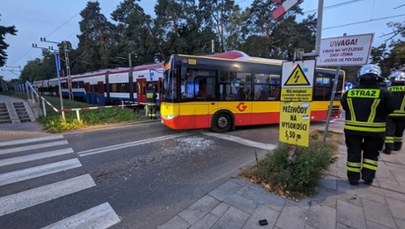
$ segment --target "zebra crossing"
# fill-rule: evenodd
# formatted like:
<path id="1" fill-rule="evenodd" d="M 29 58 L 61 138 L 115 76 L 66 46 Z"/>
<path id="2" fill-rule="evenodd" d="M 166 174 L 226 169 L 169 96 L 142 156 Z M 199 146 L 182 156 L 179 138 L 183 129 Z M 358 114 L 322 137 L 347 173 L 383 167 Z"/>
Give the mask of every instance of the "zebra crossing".
<path id="1" fill-rule="evenodd" d="M 36 217 L 35 221 L 41 221 L 41 216 L 48 215 L 53 215 L 54 207 L 45 208 L 52 200 L 56 201 L 60 198 L 71 198 L 97 186 L 90 174 L 80 174 L 72 172 L 81 168 L 82 164 L 75 153 L 73 149 L 69 147 L 68 141 L 64 140 L 62 135 L 56 135 L 43 137 L 17 140 L 4 142 L 0 142 L 0 225 L 7 223 L 12 225 L 17 228 L 25 228 L 17 222 L 9 222 L 13 218 L 13 214 L 17 214 L 22 211 L 27 211 L 26 215 Z M 55 221 L 43 223 L 39 222 L 37 228 L 107 228 L 119 223 L 120 219 L 108 202 L 104 202 L 80 211 L 70 215 L 64 215 Z M 40 207 L 47 212 L 37 212 L 31 209 L 37 207 L 42 204 L 46 205 Z M 59 178 L 58 174 L 63 174 L 61 180 L 55 180 L 55 177 Z M 36 182 L 39 178 L 43 182 Z M 46 178 L 53 176 L 52 180 Z M 72 177 L 68 176 L 73 173 Z M 28 228 L 32 228 L 31 224 Z M 49 181 L 49 183 L 43 183 Z"/>

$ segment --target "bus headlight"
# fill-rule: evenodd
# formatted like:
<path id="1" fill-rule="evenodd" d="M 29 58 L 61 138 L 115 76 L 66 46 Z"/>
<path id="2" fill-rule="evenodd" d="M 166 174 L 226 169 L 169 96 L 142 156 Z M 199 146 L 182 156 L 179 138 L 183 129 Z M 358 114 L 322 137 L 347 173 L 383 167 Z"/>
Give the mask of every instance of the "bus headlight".
<path id="1" fill-rule="evenodd" d="M 163 118 L 167 120 L 171 120 L 177 117 L 177 115 L 162 115 Z"/>

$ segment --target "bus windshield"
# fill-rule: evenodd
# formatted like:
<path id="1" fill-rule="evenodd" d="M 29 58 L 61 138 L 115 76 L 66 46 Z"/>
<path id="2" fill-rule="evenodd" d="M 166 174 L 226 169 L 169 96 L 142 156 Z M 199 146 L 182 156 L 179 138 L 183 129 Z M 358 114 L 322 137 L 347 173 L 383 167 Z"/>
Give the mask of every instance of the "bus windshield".
<path id="1" fill-rule="evenodd" d="M 162 100 L 163 101 L 173 101 L 177 100 L 177 85 L 176 74 L 176 69 L 171 68 L 171 59 L 164 63 L 163 83 Z"/>

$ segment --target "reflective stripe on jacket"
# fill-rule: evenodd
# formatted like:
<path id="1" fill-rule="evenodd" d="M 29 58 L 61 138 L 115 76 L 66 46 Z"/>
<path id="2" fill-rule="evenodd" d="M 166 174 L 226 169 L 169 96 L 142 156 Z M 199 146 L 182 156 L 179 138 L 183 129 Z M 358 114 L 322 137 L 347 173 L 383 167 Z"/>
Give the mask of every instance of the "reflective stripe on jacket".
<path id="1" fill-rule="evenodd" d="M 386 116 L 393 111 L 395 102 L 393 96 L 388 90 L 378 87 L 378 85 L 369 85 L 368 87 L 364 86 L 360 86 L 357 88 L 349 89 L 343 96 L 341 101 L 346 117 L 345 125 L 344 129 L 346 133 L 358 134 L 367 136 L 376 135 L 384 136 L 386 129 Z"/>
<path id="2" fill-rule="evenodd" d="M 396 106 L 394 112 L 389 115 L 389 116 L 394 117 L 405 117 L 405 85 L 402 83 L 399 84 L 394 82 L 393 84 L 388 87 L 388 90 L 392 93 L 396 100 Z"/>

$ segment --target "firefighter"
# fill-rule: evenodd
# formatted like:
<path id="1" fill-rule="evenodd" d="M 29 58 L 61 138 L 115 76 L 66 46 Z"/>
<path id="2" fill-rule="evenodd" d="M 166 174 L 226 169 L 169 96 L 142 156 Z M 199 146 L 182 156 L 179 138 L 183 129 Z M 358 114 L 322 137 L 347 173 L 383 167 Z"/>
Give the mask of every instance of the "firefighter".
<path id="1" fill-rule="evenodd" d="M 363 178 L 365 184 L 370 185 L 372 184 L 378 164 L 378 160 L 379 150 L 383 149 L 386 127 L 386 117 L 395 109 L 395 102 L 392 94 L 386 89 L 381 87 L 379 83 L 381 76 L 381 70 L 378 65 L 368 64 L 361 67 L 358 78 L 359 84 L 357 87 L 347 90 L 343 96 L 341 102 L 342 106 L 345 111 L 345 124 L 344 129 L 345 137 L 345 141 L 347 148 L 347 173 L 348 179 L 351 185 L 358 185 L 360 178 Z"/>
<path id="2" fill-rule="evenodd" d="M 396 100 L 396 104 L 394 112 L 390 114 L 387 118 L 386 134 L 385 141 L 385 148 L 382 152 L 386 154 L 391 154 L 391 151 L 397 151 L 401 150 L 403 134 L 405 129 L 405 72 L 395 71 L 390 74 L 389 78 L 391 82 L 390 86 L 388 88 L 394 96 Z"/>
<path id="3" fill-rule="evenodd" d="M 149 119 L 157 119 L 156 113 L 157 109 L 157 94 L 155 88 L 152 84 L 149 84 L 148 86 L 146 96 L 147 94 L 147 101 L 148 115 Z"/>

